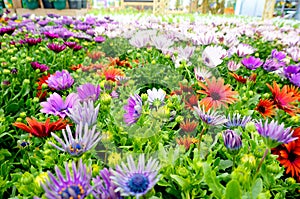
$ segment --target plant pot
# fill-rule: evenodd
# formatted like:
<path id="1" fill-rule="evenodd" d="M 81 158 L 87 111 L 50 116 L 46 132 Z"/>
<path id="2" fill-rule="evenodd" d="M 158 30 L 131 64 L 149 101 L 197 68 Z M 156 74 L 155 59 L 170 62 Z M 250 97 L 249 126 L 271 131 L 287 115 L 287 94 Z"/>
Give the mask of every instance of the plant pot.
<path id="1" fill-rule="evenodd" d="M 43 2 L 44 8 L 54 8 L 53 2 L 51 2 L 48 0 L 42 0 Z"/>
<path id="2" fill-rule="evenodd" d="M 72 9 L 80 9 L 82 5 L 82 1 L 80 0 L 68 0 L 69 4 L 69 8 Z"/>
<path id="3" fill-rule="evenodd" d="M 82 7 L 80 8 L 87 8 L 87 0 L 82 0 Z"/>
<path id="4" fill-rule="evenodd" d="M 58 0 L 54 1 L 53 5 L 54 3 L 54 8 L 60 10 L 67 8 L 66 7 L 66 0 Z"/>
<path id="5" fill-rule="evenodd" d="M 32 0 L 30 1 L 26 0 L 26 6 L 27 8 L 32 10 L 38 8 L 38 1 L 34 1 Z"/>

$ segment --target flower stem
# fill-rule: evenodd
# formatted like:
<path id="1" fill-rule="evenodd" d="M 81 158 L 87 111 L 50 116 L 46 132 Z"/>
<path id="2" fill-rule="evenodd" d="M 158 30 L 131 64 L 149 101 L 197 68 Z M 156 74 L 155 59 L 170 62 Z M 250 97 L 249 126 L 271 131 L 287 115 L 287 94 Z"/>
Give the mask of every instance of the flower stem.
<path id="1" fill-rule="evenodd" d="M 202 137 L 206 129 L 205 127 L 204 127 L 201 132 L 199 136 L 198 147 L 199 154 L 200 154 L 200 150 L 201 146 Z"/>
<path id="2" fill-rule="evenodd" d="M 269 152 L 269 148 L 266 148 L 266 149 L 262 158 L 260 162 L 256 171 L 256 175 L 257 175 L 261 167 L 264 160 Z"/>
<path id="3" fill-rule="evenodd" d="M 235 169 L 236 155 L 234 155 L 233 158 L 233 162 L 232 169 Z"/>

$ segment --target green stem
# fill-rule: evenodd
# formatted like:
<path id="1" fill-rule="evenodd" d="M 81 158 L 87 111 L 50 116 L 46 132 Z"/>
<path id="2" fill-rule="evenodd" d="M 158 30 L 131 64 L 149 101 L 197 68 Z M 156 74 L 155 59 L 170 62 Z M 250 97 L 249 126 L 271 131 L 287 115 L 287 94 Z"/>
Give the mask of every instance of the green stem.
<path id="1" fill-rule="evenodd" d="M 232 168 L 235 169 L 236 156 L 235 154 L 233 157 L 233 164 Z"/>
<path id="2" fill-rule="evenodd" d="M 206 129 L 204 128 L 206 127 L 204 127 L 201 132 L 199 136 L 198 147 L 198 151 L 200 155 L 200 153 L 201 145 L 202 137 Z"/>
<path id="3" fill-rule="evenodd" d="M 256 171 L 256 175 L 258 175 L 258 173 L 261 167 L 264 160 L 269 152 L 269 148 L 266 148 L 266 149 L 262 158 L 260 162 Z"/>

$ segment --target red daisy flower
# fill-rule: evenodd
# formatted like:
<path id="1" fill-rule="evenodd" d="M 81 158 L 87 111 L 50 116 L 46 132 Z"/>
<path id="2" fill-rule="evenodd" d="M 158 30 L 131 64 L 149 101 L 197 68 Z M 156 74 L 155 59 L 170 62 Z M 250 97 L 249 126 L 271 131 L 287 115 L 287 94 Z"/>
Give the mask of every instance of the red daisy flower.
<path id="1" fill-rule="evenodd" d="M 116 81 L 116 77 L 119 76 L 124 76 L 123 71 L 119 69 L 114 68 L 111 68 L 104 70 L 103 75 L 105 76 L 106 80 Z"/>
<path id="2" fill-rule="evenodd" d="M 65 129 L 68 122 L 62 119 L 61 119 L 55 122 L 50 123 L 50 118 L 47 119 L 45 123 L 37 121 L 35 118 L 31 118 L 27 117 L 26 120 L 28 124 L 28 125 L 23 124 L 25 123 L 17 122 L 13 123 L 13 125 L 33 135 L 37 137 L 45 137 L 50 135 L 50 133 L 55 131 Z"/>
<path id="3" fill-rule="evenodd" d="M 188 135 L 189 136 L 185 136 L 178 139 L 176 139 L 177 144 L 179 145 L 183 145 L 186 149 L 186 150 L 190 150 L 189 149 L 191 145 L 191 144 L 195 144 L 198 143 L 198 139 L 197 139 L 193 137 L 191 137 Z"/>
<path id="4" fill-rule="evenodd" d="M 238 75 L 239 74 L 233 73 L 230 72 L 229 74 L 236 80 L 241 83 L 244 84 L 247 82 L 247 79 L 243 77 Z"/>
<path id="5" fill-rule="evenodd" d="M 221 78 L 217 79 L 214 77 L 210 80 L 206 79 L 207 86 L 202 83 L 203 82 L 198 82 L 199 86 L 203 88 L 205 90 L 201 90 L 197 91 L 197 93 L 204 94 L 208 95 L 207 96 L 201 100 L 199 104 L 200 106 L 204 105 L 207 111 L 212 107 L 215 109 L 219 108 L 222 106 L 227 107 L 227 104 L 232 104 L 236 101 L 239 100 L 233 96 L 238 94 L 238 92 L 234 91 L 231 90 L 230 85 L 224 85 L 224 79 Z"/>
<path id="6" fill-rule="evenodd" d="M 193 132 L 197 127 L 198 126 L 198 122 L 194 121 L 190 121 L 190 119 L 183 121 L 180 123 L 180 127 L 184 132 L 189 133 Z"/>

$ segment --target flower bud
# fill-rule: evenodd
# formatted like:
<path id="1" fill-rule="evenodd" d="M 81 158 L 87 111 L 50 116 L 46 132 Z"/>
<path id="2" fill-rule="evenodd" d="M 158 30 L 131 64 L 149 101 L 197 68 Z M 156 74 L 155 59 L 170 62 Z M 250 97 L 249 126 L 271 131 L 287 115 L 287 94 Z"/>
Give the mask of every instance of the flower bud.
<path id="1" fill-rule="evenodd" d="M 222 135 L 224 142 L 224 144 L 229 151 L 238 151 L 242 146 L 242 142 L 240 137 L 235 131 L 227 129 L 227 130 L 224 131 Z"/>
<path id="2" fill-rule="evenodd" d="M 20 115 L 21 118 L 25 118 L 26 116 L 26 112 L 21 112 Z"/>
<path id="3" fill-rule="evenodd" d="M 143 102 L 146 102 L 148 99 L 148 95 L 146 93 L 142 93 L 144 94 L 141 94 L 141 98 Z"/>
<path id="4" fill-rule="evenodd" d="M 151 62 L 152 65 L 156 64 L 156 62 L 157 61 L 153 60 Z"/>
<path id="5" fill-rule="evenodd" d="M 255 123 L 253 122 L 248 122 L 245 127 L 245 130 L 248 132 L 255 132 L 256 130 Z"/>
<path id="6" fill-rule="evenodd" d="M 176 173 L 181 176 L 183 177 L 187 177 L 189 174 L 189 172 L 185 167 L 181 166 L 182 167 L 177 167 L 176 169 Z"/>
<path id="7" fill-rule="evenodd" d="M 179 115 L 179 116 L 176 117 L 175 120 L 178 124 L 179 123 L 183 121 L 184 119 L 184 117 Z"/>
<path id="8" fill-rule="evenodd" d="M 16 62 L 18 60 L 17 57 L 11 57 L 10 60 L 12 62 Z"/>
<path id="9" fill-rule="evenodd" d="M 101 101 L 101 104 L 106 105 L 110 105 L 112 99 L 110 95 L 106 93 L 102 93 L 104 94 L 101 94 L 101 99 L 100 97 Z"/>
<path id="10" fill-rule="evenodd" d="M 108 156 L 108 163 L 110 167 L 114 167 L 118 164 L 120 163 L 121 159 L 121 155 L 119 153 L 113 152 Z"/>
<path id="11" fill-rule="evenodd" d="M 10 70 L 6 69 L 3 69 L 3 74 L 10 74 Z"/>
<path id="12" fill-rule="evenodd" d="M 30 80 L 28 79 L 24 79 L 23 82 L 23 84 L 30 84 Z"/>
<path id="13" fill-rule="evenodd" d="M 34 97 L 32 101 L 35 103 L 39 102 L 39 98 L 38 97 Z"/>
<path id="14" fill-rule="evenodd" d="M 48 84 L 44 83 L 42 85 L 42 89 L 47 89 L 48 88 Z"/>

